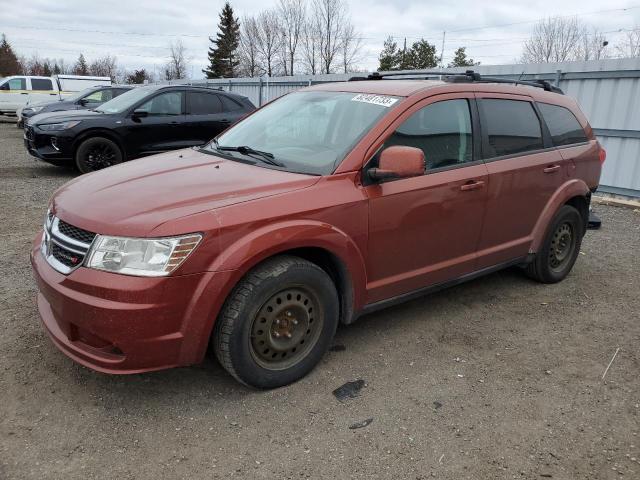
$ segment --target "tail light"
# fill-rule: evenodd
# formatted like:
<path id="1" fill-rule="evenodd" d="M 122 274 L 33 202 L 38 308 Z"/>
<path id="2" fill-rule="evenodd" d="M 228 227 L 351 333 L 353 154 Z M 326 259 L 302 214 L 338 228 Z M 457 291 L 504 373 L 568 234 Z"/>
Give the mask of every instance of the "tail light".
<path id="1" fill-rule="evenodd" d="M 602 165 L 603 165 L 606 159 L 606 151 L 600 144 L 599 146 L 599 160 L 601 164 Z"/>

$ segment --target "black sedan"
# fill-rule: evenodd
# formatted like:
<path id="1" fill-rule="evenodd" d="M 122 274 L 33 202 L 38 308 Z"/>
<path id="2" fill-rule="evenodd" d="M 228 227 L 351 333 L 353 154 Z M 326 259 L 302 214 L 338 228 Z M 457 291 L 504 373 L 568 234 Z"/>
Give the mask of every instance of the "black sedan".
<path id="1" fill-rule="evenodd" d="M 135 88 L 91 110 L 39 114 L 28 121 L 25 127 L 25 146 L 31 155 L 55 165 L 75 165 L 83 174 L 139 157 L 171 150 L 202 145 L 256 108 L 246 97 L 205 87 L 183 86 L 159 86 L 155 85 Z"/>
<path id="2" fill-rule="evenodd" d="M 19 113 L 18 127 L 22 128 L 28 119 L 38 114 L 43 113 L 55 112 L 72 110 L 93 109 L 114 98 L 134 88 L 128 85 L 113 85 L 111 86 L 97 86 L 88 88 L 72 96 L 60 99 L 53 102 L 41 102 L 25 106 Z"/>

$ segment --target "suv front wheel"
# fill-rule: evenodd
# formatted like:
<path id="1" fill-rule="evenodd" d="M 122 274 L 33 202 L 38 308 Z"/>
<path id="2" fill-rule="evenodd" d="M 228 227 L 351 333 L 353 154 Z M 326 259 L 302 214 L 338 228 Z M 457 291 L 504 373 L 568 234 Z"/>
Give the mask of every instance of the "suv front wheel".
<path id="1" fill-rule="evenodd" d="M 563 205 L 551 221 L 544 240 L 534 259 L 526 268 L 527 275 L 536 280 L 543 283 L 555 283 L 564 279 L 570 273 L 579 253 L 584 232 L 584 222 L 578 210 L 569 205 Z"/>
<path id="2" fill-rule="evenodd" d="M 115 142 L 105 137 L 92 137 L 83 141 L 76 150 L 75 161 L 77 167 L 81 173 L 88 173 L 121 163 L 123 160 L 123 153 Z"/>
<path id="3" fill-rule="evenodd" d="M 279 256 L 268 260 L 256 267 L 245 276 L 234 289 L 227 300 L 217 320 L 212 341 L 212 347 L 221 365 L 240 382 L 258 388 L 273 388 L 289 384 L 301 378 L 314 368 L 328 348 L 337 328 L 339 312 L 338 295 L 334 284 L 328 274 L 315 264 L 295 256 Z"/>

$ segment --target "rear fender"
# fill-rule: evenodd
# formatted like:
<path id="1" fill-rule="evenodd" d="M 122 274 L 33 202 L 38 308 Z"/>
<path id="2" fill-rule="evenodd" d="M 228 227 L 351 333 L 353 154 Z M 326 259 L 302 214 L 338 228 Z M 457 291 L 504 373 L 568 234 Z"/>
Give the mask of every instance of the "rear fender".
<path id="1" fill-rule="evenodd" d="M 590 189 L 584 181 L 577 179 L 572 179 L 562 185 L 548 201 L 533 230 L 533 239 L 528 253 L 535 253 L 539 250 L 546 235 L 548 226 L 556 212 L 570 199 L 578 196 L 587 197 L 590 193 Z"/>

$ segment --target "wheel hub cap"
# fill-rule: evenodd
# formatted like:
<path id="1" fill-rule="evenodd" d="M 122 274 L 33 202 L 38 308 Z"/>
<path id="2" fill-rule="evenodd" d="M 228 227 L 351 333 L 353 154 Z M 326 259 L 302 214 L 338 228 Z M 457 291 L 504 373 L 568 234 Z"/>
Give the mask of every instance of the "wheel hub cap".
<path id="1" fill-rule="evenodd" d="M 293 365 L 303 358 L 315 344 L 320 334 L 322 323 L 322 317 L 318 302 L 314 295 L 301 288 L 289 288 L 275 294 L 262 306 L 253 322 L 251 333 L 251 349 L 254 360 L 263 367 L 274 370 L 287 368 Z"/>

